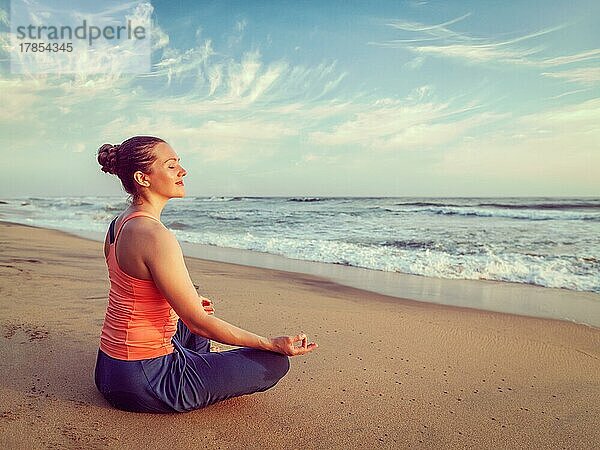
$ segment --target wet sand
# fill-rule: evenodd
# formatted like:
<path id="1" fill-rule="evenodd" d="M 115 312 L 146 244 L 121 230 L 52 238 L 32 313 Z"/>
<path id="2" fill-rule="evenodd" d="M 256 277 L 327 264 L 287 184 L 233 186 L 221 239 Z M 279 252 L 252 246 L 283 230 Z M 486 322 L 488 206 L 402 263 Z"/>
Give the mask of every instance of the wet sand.
<path id="1" fill-rule="evenodd" d="M 186 258 L 191 276 L 203 295 L 214 300 L 218 316 L 263 335 L 289 334 L 302 329 L 321 346 L 311 355 L 293 358 L 290 372 L 275 388 L 263 393 L 232 399 L 192 413 L 165 415 L 135 414 L 113 410 L 96 391 L 92 375 L 109 284 L 100 243 L 49 230 L 0 222 L 0 448 L 160 448 L 406 448 L 462 448 L 592 448 L 600 446 L 600 330 L 573 323 L 416 302 L 342 286 L 315 276 Z M 500 282 L 495 295 L 512 294 Z"/>

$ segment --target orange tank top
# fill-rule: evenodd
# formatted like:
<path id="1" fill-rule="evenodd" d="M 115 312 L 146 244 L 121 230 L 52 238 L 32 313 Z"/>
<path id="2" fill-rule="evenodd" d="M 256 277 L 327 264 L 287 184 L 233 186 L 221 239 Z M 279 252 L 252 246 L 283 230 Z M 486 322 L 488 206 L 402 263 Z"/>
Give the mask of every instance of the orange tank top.
<path id="1" fill-rule="evenodd" d="M 100 341 L 100 349 L 108 355 L 114 358 L 124 360 L 136 360 L 147 359 L 166 355 L 173 352 L 173 346 L 171 340 L 176 331 L 178 316 L 157 287 L 153 280 L 145 280 L 133 277 L 121 270 L 116 257 L 116 246 L 121 229 L 126 222 L 136 217 L 143 216 L 158 220 L 147 213 L 141 211 L 137 211 L 124 218 L 116 232 L 114 239 L 110 244 L 109 251 L 106 257 L 110 282 L 110 289 L 108 303 Z"/>

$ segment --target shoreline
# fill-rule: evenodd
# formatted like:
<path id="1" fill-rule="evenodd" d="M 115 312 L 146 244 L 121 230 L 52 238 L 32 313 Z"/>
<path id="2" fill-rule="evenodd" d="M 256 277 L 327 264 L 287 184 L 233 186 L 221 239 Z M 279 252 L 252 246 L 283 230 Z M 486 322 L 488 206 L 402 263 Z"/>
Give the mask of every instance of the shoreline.
<path id="1" fill-rule="evenodd" d="M 393 297 L 399 300 L 407 300 L 454 307 L 473 309 L 486 312 L 495 312 L 530 317 L 559 320 L 588 326 L 600 329 L 600 294 L 589 292 L 573 291 L 512 282 L 481 280 L 446 279 L 391 272 L 386 272 L 343 265 L 293 259 L 278 255 L 263 253 L 242 249 L 227 248 L 179 241 L 185 256 L 205 261 L 219 262 L 256 268 L 288 272 L 295 274 L 311 275 L 339 285 Z M 0 219 L 0 223 L 8 223 L 29 227 L 55 231 L 103 243 L 104 234 L 87 231 L 79 231 L 56 229 L 8 221 Z"/>

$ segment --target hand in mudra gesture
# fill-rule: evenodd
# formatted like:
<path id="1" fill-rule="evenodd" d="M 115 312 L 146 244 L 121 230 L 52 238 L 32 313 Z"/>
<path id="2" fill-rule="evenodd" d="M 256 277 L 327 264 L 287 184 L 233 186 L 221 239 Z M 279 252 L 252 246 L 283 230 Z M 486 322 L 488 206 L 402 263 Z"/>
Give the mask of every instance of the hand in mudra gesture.
<path id="1" fill-rule="evenodd" d="M 295 336 L 282 336 L 268 339 L 269 344 L 270 342 L 269 350 L 289 356 L 296 356 L 305 354 L 312 351 L 318 347 L 317 343 L 311 342 L 309 343 L 306 334 L 302 333 Z M 200 296 L 202 306 L 205 312 L 209 315 L 215 315 L 214 306 L 211 300 L 205 297 Z M 260 338 L 264 340 L 266 338 Z"/>
<path id="2" fill-rule="evenodd" d="M 272 338 L 270 340 L 276 352 L 291 356 L 303 355 L 312 351 L 318 347 L 317 343 L 311 342 L 309 344 L 306 334 L 302 333 L 293 337 L 291 336 L 283 336 Z"/>

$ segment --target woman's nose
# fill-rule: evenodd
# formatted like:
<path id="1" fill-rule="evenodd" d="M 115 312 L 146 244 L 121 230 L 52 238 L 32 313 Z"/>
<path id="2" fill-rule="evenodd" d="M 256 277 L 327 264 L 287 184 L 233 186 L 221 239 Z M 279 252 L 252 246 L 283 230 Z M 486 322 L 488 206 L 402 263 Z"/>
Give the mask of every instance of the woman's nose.
<path id="1" fill-rule="evenodd" d="M 180 170 L 183 172 L 181 176 L 182 176 L 182 177 L 187 175 L 187 171 L 182 167 L 180 167 Z"/>

